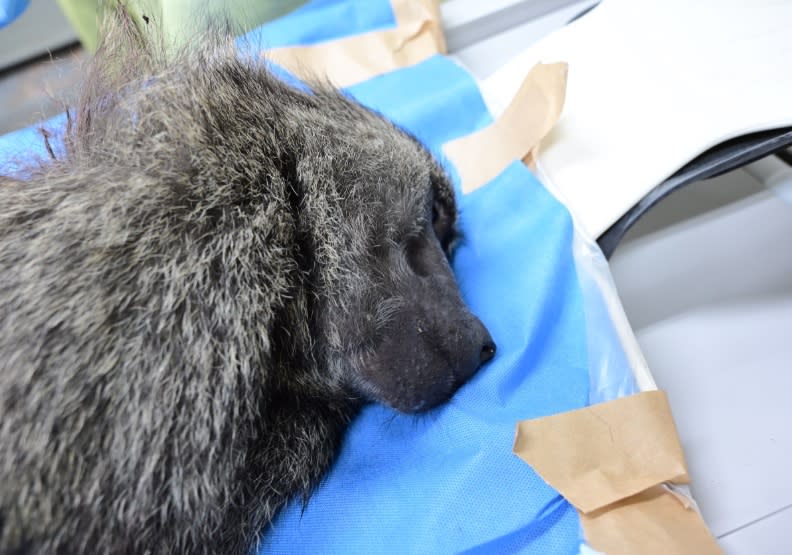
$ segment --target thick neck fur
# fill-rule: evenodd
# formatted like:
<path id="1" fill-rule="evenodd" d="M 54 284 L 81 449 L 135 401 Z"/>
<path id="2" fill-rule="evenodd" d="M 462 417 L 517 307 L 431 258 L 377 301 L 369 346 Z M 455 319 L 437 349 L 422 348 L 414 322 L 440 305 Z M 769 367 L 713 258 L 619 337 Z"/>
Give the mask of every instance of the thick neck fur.
<path id="1" fill-rule="evenodd" d="M 14 356 L 0 361 L 0 392 L 4 417 L 0 427 L 3 448 L 16 454 L 0 471 L 0 552 L 67 553 L 83 552 L 240 553 L 293 492 L 307 496 L 329 463 L 358 402 L 329 374 L 311 341 L 319 297 L 311 283 L 334 281 L 332 256 L 319 268 L 312 260 L 331 248 L 302 218 L 304 196 L 298 176 L 304 137 L 290 124 L 292 110 L 310 111 L 317 101 L 304 93 L 287 92 L 261 68 L 226 56 L 221 64 L 195 55 L 161 72 L 152 66 L 150 77 L 112 85 L 106 81 L 125 77 L 118 66 L 94 75 L 97 83 L 72 115 L 65 156 L 34 171 L 29 181 L 5 183 L 0 229 L 5 244 L 22 246 L 0 252 L 0 313 L 0 349 Z M 62 527 L 62 536 L 44 535 L 40 523 Z M 240 530 L 240 522 L 248 523 L 245 533 L 223 538 L 220 530 Z M 50 299 L 33 307 L 16 304 L 24 298 Z M 244 106 L 263 95 L 273 99 L 267 106 Z M 53 402 L 23 402 L 33 397 Z"/>

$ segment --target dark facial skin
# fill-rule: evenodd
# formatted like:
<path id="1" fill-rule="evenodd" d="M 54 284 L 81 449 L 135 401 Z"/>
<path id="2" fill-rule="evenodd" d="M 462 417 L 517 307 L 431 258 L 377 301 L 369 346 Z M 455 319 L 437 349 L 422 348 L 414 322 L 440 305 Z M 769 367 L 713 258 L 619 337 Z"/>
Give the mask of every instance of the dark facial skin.
<path id="1" fill-rule="evenodd" d="M 495 352 L 495 345 L 489 333 L 480 321 L 467 310 L 461 299 L 445 254 L 431 229 L 424 234 L 410 240 L 407 250 L 407 260 L 414 275 L 405 277 L 401 285 L 408 306 L 394 315 L 384 331 L 384 339 L 362 370 L 363 375 L 377 390 L 387 392 L 376 399 L 403 412 L 418 412 L 431 409 L 450 399 L 460 386 L 468 380 L 482 364 L 490 360 Z"/>
<path id="2" fill-rule="evenodd" d="M 428 186 L 420 189 L 421 195 L 414 204 L 400 203 L 399 223 L 391 225 L 390 237 L 382 239 L 376 253 L 376 268 L 384 269 L 376 277 L 374 290 L 381 294 L 374 304 L 375 336 L 368 341 L 374 346 L 366 351 L 353 381 L 356 391 L 368 400 L 381 402 L 403 412 L 420 412 L 429 410 L 449 400 L 454 394 L 480 367 L 494 356 L 496 347 L 488 331 L 476 316 L 471 313 L 462 300 L 450 263 L 457 234 L 455 226 L 457 216 L 452 186 L 443 171 L 432 161 L 426 161 L 429 169 Z M 392 218 L 392 214 L 387 211 L 381 216 L 385 222 Z M 426 152 L 420 147 L 421 156 Z"/>

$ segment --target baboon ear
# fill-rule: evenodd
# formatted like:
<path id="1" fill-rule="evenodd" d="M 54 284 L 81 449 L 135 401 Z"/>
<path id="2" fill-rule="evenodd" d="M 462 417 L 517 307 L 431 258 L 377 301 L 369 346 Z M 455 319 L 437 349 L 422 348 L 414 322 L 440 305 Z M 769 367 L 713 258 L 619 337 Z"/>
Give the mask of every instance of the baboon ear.
<path id="1" fill-rule="evenodd" d="M 432 206 L 432 211 L 431 215 L 433 228 L 436 236 L 440 242 L 443 249 L 447 251 L 453 237 L 453 219 L 452 212 L 448 206 L 438 199 L 435 199 Z"/>
<path id="2" fill-rule="evenodd" d="M 439 165 L 433 164 L 430 176 L 432 192 L 431 219 L 433 230 L 444 251 L 448 254 L 453 250 L 453 245 L 458 238 L 458 232 L 456 228 L 457 212 L 454 189 L 450 179 Z"/>

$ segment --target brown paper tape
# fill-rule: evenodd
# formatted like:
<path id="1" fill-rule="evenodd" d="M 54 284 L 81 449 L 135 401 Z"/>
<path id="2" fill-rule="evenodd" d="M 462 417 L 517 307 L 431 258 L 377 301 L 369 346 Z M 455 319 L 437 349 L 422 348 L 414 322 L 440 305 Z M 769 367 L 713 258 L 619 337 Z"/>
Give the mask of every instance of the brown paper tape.
<path id="1" fill-rule="evenodd" d="M 686 483 L 688 478 L 683 454 L 664 391 L 650 391 L 577 410 L 518 423 L 514 452 L 529 464 L 548 482 L 575 506 L 585 513 L 596 510 L 666 481 Z"/>
<path id="2" fill-rule="evenodd" d="M 417 63 L 438 53 L 445 53 L 445 39 L 440 24 L 440 12 L 437 0 L 391 0 L 397 24 L 396 28 L 371 32 L 309 46 L 287 47 L 270 50 L 263 54 L 266 58 L 282 66 L 299 77 L 308 78 L 325 78 L 338 87 L 353 85 L 378 75 Z"/>
<path id="3" fill-rule="evenodd" d="M 445 144 L 443 148 L 446 155 L 454 165 L 462 181 L 462 190 L 468 193 L 496 177 L 507 166 L 515 160 L 521 159 L 533 169 L 540 142 L 552 128 L 560 116 L 565 100 L 568 67 L 566 63 L 548 64 L 538 64 L 531 69 L 509 106 L 493 124 L 477 132 Z"/>
<path id="4" fill-rule="evenodd" d="M 665 482 L 688 483 L 688 476 L 683 453 L 665 392 L 649 391 L 577 410 L 518 423 L 513 452 L 533 467 L 536 472 L 579 510 L 588 543 L 596 550 L 612 555 L 708 554 L 721 552 L 697 511 L 682 502 L 661 484 Z"/>
<path id="5" fill-rule="evenodd" d="M 722 553 L 698 512 L 686 507 L 670 492 L 660 486 L 654 487 L 598 511 L 580 515 L 586 538 L 591 547 L 608 555 L 714 555 Z"/>

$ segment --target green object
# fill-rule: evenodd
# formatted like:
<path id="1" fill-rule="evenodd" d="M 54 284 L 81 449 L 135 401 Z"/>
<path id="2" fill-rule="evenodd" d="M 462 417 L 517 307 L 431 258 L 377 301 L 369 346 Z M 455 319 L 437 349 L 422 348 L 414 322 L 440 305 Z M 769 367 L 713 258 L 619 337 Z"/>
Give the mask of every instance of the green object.
<path id="1" fill-rule="evenodd" d="M 227 23 L 233 32 L 240 34 L 250 30 L 266 22 L 281 16 L 305 4 L 308 0 L 236 0 L 232 2 L 209 2 L 205 0 L 127 0 L 123 3 L 141 26 L 148 24 L 159 24 L 165 36 L 175 45 L 182 45 L 201 30 L 201 23 L 210 24 Z M 58 0 L 62 10 L 77 32 L 83 46 L 90 51 L 95 51 L 98 40 L 98 26 L 104 12 L 115 8 L 119 3 L 115 0 Z"/>
<path id="2" fill-rule="evenodd" d="M 98 0 L 57 0 L 60 6 L 65 15 L 76 31 L 83 46 L 88 50 L 95 51 L 97 44 L 97 34 L 99 9 Z"/>

